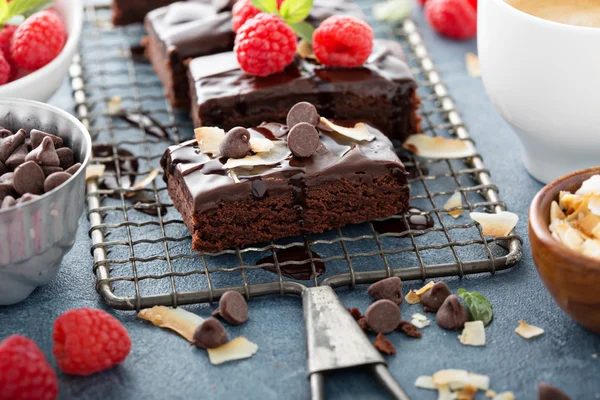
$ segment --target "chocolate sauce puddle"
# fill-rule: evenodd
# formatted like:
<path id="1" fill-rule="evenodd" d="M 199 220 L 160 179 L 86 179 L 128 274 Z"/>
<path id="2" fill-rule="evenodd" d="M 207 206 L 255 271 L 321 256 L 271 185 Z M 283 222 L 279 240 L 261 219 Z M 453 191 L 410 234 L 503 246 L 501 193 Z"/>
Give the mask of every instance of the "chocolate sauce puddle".
<path id="1" fill-rule="evenodd" d="M 393 233 L 401 234 L 401 237 L 408 236 L 408 231 L 425 230 L 434 227 L 434 221 L 432 216 L 428 214 L 424 215 L 422 210 L 411 206 L 406 216 L 407 223 L 404 218 L 394 218 L 382 221 L 374 221 L 373 225 L 378 234 Z M 419 236 L 422 234 L 413 233 L 413 236 Z"/>
<path id="2" fill-rule="evenodd" d="M 113 146 L 104 144 L 97 144 L 92 147 L 93 156 L 96 158 L 106 158 L 119 157 L 119 167 L 117 170 L 117 160 L 107 161 L 103 163 L 105 170 L 105 175 L 99 178 L 99 184 L 101 188 L 114 190 L 123 189 L 129 189 L 135 183 L 136 177 L 139 167 L 138 161 L 134 158 L 135 156 L 129 151 L 118 147 L 115 154 Z M 119 193 L 115 192 L 111 197 L 119 197 Z M 115 176 L 119 170 L 120 177 Z M 106 172 L 112 173 L 107 175 Z"/>
<path id="3" fill-rule="evenodd" d="M 324 262 L 319 260 L 322 258 L 312 250 L 310 255 L 305 247 L 296 246 L 281 250 L 276 252 L 282 275 L 297 280 L 309 280 L 313 279 L 312 266 L 310 260 L 310 256 L 312 256 L 317 276 L 318 277 L 326 272 L 326 267 Z M 273 254 L 258 261 L 256 265 L 266 264 L 269 263 L 274 264 L 275 260 Z M 276 266 L 263 267 L 264 270 L 275 273 L 278 273 Z M 291 261 L 307 261 L 301 264 L 280 265 L 283 263 Z"/>
<path id="4" fill-rule="evenodd" d="M 142 129 L 148 134 L 157 138 L 161 140 L 170 140 L 170 136 L 167 129 L 158 121 L 146 114 L 130 111 L 126 111 L 124 115 L 120 115 L 120 118 L 131 125 Z"/>
<path id="5" fill-rule="evenodd" d="M 406 170 L 409 175 L 408 176 L 409 179 L 415 179 L 420 177 L 419 168 L 414 163 L 412 159 L 408 157 L 403 155 L 399 155 L 400 160 L 405 164 L 405 166 Z M 429 174 L 429 170 L 426 166 L 420 165 L 421 173 L 425 176 Z M 411 163 L 411 165 L 406 165 L 406 163 Z"/>
<path id="6" fill-rule="evenodd" d="M 153 216 L 158 216 L 160 211 L 160 215 L 163 216 L 169 211 L 165 205 L 157 205 L 153 195 L 145 192 L 139 192 L 131 199 L 133 203 L 133 207 L 136 211 L 147 214 Z"/>

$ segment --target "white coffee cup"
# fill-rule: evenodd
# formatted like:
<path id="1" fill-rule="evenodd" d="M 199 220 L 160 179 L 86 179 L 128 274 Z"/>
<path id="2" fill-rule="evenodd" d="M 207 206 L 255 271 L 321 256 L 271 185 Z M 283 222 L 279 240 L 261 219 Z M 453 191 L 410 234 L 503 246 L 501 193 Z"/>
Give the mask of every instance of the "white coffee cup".
<path id="1" fill-rule="evenodd" d="M 493 104 L 503 117 L 515 130 L 521 139 L 525 166 L 531 175 L 542 182 L 546 183 L 573 171 L 600 165 L 600 28 L 590 28 L 567 25 L 541 19 L 525 13 L 500 0 L 481 0 L 478 6 L 478 50 L 484 85 Z M 490 134 L 494 133 L 494 127 L 490 127 Z"/>

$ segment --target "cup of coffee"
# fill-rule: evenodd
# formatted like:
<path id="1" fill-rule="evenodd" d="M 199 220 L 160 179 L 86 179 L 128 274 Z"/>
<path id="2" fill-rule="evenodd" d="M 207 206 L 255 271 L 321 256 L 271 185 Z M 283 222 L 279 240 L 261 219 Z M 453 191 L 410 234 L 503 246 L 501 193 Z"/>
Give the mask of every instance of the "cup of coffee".
<path id="1" fill-rule="evenodd" d="M 524 164 L 532 176 L 545 183 L 574 171 L 600 165 L 600 0 L 484 0 L 479 2 L 478 13 L 478 49 L 484 85 L 493 104 L 507 122 L 515 129 L 522 143 Z"/>

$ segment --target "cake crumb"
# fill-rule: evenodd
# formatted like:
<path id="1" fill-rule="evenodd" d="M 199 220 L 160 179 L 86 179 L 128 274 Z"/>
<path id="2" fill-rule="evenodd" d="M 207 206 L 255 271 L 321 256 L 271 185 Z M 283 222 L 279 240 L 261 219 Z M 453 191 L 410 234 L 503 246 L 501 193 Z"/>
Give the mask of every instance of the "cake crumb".
<path id="1" fill-rule="evenodd" d="M 376 337 L 374 344 L 377 350 L 384 354 L 388 355 L 392 355 L 396 354 L 396 350 L 392 343 L 381 333 L 379 333 Z"/>
<path id="2" fill-rule="evenodd" d="M 422 338 L 422 333 L 418 331 L 416 326 L 411 323 L 407 321 L 406 321 L 401 320 L 396 330 L 401 332 L 410 337 L 417 338 Z"/>
<path id="3" fill-rule="evenodd" d="M 358 320 L 357 321 L 358 324 L 361 329 L 366 332 L 368 331 L 368 326 L 366 320 L 367 319 L 363 316 Z"/>
<path id="4" fill-rule="evenodd" d="M 348 308 L 349 313 L 351 314 L 353 318 L 357 321 L 362 317 L 362 315 L 359 309 L 355 307 L 356 308 Z"/>

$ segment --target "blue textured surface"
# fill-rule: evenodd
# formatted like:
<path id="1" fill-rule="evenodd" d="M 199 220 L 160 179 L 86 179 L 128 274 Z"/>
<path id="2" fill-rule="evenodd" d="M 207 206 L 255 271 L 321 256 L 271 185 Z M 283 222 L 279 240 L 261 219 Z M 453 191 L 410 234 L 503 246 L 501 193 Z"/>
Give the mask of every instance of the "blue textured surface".
<path id="1" fill-rule="evenodd" d="M 422 340 L 411 339 L 401 334 L 390 334 L 389 338 L 397 348 L 399 354 L 388 358 L 390 370 L 413 399 L 436 399 L 436 393 L 413 387 L 417 375 L 428 375 L 442 368 L 463 368 L 490 376 L 492 388 L 498 391 L 512 390 L 518 399 L 534 399 L 538 381 L 544 380 L 561 387 L 575 399 L 600 399 L 600 358 L 600 339 L 576 324 L 557 307 L 540 282 L 531 259 L 526 232 L 526 215 L 531 199 L 542 186 L 527 174 L 521 163 L 517 138 L 492 107 L 479 80 L 468 77 L 464 63 L 464 53 L 477 50 L 475 41 L 458 43 L 445 40 L 432 33 L 423 20 L 420 10 L 416 10 L 415 17 L 431 53 L 475 140 L 495 183 L 500 187 L 502 199 L 521 217 L 517 232 L 525 238 L 523 259 L 519 266 L 491 277 L 480 276 L 446 280 L 453 291 L 461 287 L 485 294 L 494 306 L 495 319 L 486 330 L 488 341 L 484 348 L 464 347 L 457 341 L 456 333 L 444 331 L 433 324 L 425 329 Z M 61 399 L 182 399 L 186 398 L 305 399 L 310 396 L 306 373 L 305 345 L 301 302 L 298 298 L 273 296 L 250 301 L 250 321 L 241 327 L 229 328 L 230 336 L 244 335 L 259 345 L 259 351 L 252 359 L 217 367 L 210 365 L 205 353 L 190 347 L 178 336 L 136 319 L 132 312 L 113 313 L 125 324 L 133 339 L 133 351 L 123 365 L 93 377 L 77 378 L 59 374 Z M 52 284 L 36 290 L 28 300 L 16 306 L 0 308 L 0 340 L 16 332 L 34 338 L 50 358 L 52 321 L 65 310 L 84 306 L 105 308 L 94 288 L 95 280 L 91 272 L 92 259 L 89 253 L 88 220 L 82 216 L 78 240 L 72 252 L 66 256 L 60 274 Z M 387 398 L 373 377 L 359 371 L 345 371 L 328 375 L 326 388 L 329 399 L 366 398 Z M 339 290 L 338 294 L 345 305 L 365 309 L 369 303 L 365 286 L 351 290 Z M 520 319 L 544 328 L 547 334 L 528 342 L 513 333 Z M 67 83 L 51 102 L 67 110 L 73 110 Z M 212 311 L 208 305 L 189 307 L 206 317 Z M 402 304 L 402 310 L 407 318 L 421 307 Z M 408 283 L 404 290 L 419 287 L 420 283 Z"/>

